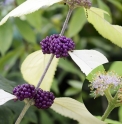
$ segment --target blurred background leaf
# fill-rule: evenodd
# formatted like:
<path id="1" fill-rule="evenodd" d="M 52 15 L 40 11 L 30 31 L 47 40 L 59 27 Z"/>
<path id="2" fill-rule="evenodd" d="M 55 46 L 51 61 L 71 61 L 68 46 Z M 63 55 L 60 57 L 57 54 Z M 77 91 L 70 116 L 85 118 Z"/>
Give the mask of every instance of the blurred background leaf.
<path id="1" fill-rule="evenodd" d="M 109 71 L 110 71 L 114 70 L 118 75 L 122 76 L 122 71 L 120 67 L 122 66 L 122 62 L 121 61 L 118 61 L 111 63 L 111 65 L 109 69 Z"/>
<path id="2" fill-rule="evenodd" d="M 83 8 L 78 8 L 75 12 L 74 10 L 75 15 L 74 13 L 69 23 L 68 33 L 68 37 L 72 37 L 76 35 L 83 27 L 86 22 L 87 21 L 84 13 Z"/>
<path id="3" fill-rule="evenodd" d="M 13 33 L 13 29 L 12 25 L 8 22 L 6 24 L 1 26 L 0 29 L 0 51 L 3 56 L 8 49 L 9 49 L 12 44 Z"/>

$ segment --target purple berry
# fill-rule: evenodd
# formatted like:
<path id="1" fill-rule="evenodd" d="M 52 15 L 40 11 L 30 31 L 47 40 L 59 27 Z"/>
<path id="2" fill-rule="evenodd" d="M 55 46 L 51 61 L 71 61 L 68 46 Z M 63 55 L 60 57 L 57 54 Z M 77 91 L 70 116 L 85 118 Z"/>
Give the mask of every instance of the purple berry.
<path id="1" fill-rule="evenodd" d="M 68 51 L 72 51 L 75 47 L 75 45 L 73 41 L 71 39 L 64 36 L 60 36 L 59 34 L 53 34 L 55 35 L 51 35 L 49 38 L 49 36 L 42 40 L 40 43 L 42 47 L 42 50 L 43 54 L 52 54 L 56 55 L 57 58 L 66 57 L 68 56 Z"/>
<path id="2" fill-rule="evenodd" d="M 43 91 L 43 90 L 39 88 L 37 91 L 37 92 L 34 97 L 35 105 L 37 108 L 46 109 L 50 107 L 53 103 L 55 98 L 54 94 L 48 91 Z"/>
<path id="3" fill-rule="evenodd" d="M 18 100 L 24 100 L 25 98 L 29 98 L 30 99 L 34 97 L 35 91 L 35 87 L 33 85 L 27 84 L 24 84 L 16 86 L 13 90 L 13 94 L 17 97 Z"/>

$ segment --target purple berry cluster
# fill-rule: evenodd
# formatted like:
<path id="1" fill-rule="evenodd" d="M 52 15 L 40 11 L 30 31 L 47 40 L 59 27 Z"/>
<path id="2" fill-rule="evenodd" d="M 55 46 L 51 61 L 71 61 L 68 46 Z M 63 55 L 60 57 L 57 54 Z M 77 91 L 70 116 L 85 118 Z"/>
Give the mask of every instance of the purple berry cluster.
<path id="1" fill-rule="evenodd" d="M 74 42 L 69 38 L 64 37 L 66 36 L 61 36 L 58 34 L 54 34 L 50 36 L 48 36 L 40 42 L 41 46 L 42 46 L 42 50 L 43 54 L 52 54 L 56 55 L 56 58 L 67 57 L 68 55 L 68 51 L 72 51 L 75 47 L 75 46 Z"/>
<path id="2" fill-rule="evenodd" d="M 34 97 L 35 91 L 35 87 L 33 85 L 27 84 L 21 84 L 23 85 L 19 85 L 13 89 L 13 93 L 17 98 L 17 99 L 22 101 L 23 100 L 26 98 L 30 98 L 30 99 Z"/>
<path id="3" fill-rule="evenodd" d="M 50 107 L 52 105 L 55 98 L 53 93 L 48 91 L 43 91 L 42 89 L 38 89 L 38 90 L 34 98 L 35 104 L 35 105 L 37 108 L 46 109 Z"/>
<path id="4" fill-rule="evenodd" d="M 25 99 L 26 98 L 33 99 L 35 103 L 34 105 L 38 108 L 45 109 L 49 108 L 53 103 L 53 102 L 55 98 L 54 94 L 51 92 L 47 91 L 43 91 L 43 90 L 39 88 L 38 90 L 35 90 L 35 86 L 28 84 L 24 84 L 16 86 L 13 90 L 13 94 L 18 98 L 16 99 L 21 101 Z"/>

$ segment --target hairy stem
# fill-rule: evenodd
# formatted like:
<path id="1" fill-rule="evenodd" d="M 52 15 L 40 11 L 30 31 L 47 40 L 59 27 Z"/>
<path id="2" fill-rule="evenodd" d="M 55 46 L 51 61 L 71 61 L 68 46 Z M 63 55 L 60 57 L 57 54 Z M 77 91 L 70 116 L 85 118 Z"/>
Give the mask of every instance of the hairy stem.
<path id="1" fill-rule="evenodd" d="M 63 27 L 61 31 L 60 35 L 63 35 L 67 27 L 69 19 L 70 19 L 72 13 L 74 8 L 72 6 L 71 9 L 70 7 L 65 21 L 63 25 Z"/>
<path id="2" fill-rule="evenodd" d="M 31 100 L 27 100 L 27 104 L 25 104 L 25 105 L 17 120 L 15 124 L 20 124 L 20 123 L 26 112 L 32 104 L 30 104 L 31 102 Z M 49 60 L 47 66 L 46 64 L 46 68 L 45 68 L 43 73 L 36 87 L 36 90 L 39 88 L 45 76 L 52 61 L 54 57 L 54 55 L 51 55 L 51 56 Z M 67 27 L 68 23 L 69 20 L 73 10 L 73 8 L 69 8 L 69 10 L 65 21 L 62 28 L 60 35 L 61 37 L 63 35 Z"/>
<path id="3" fill-rule="evenodd" d="M 60 36 L 63 35 L 67 27 L 69 19 L 70 19 L 73 9 L 74 8 L 69 8 L 69 10 L 66 18 L 61 31 Z M 43 80 L 50 65 L 54 57 L 54 55 L 52 55 L 43 73 L 37 85 L 36 89 L 38 89 L 41 84 Z"/>
<path id="4" fill-rule="evenodd" d="M 16 124 L 20 124 L 20 123 L 26 112 L 33 103 L 33 101 L 31 100 L 27 102 L 24 107 L 18 118 L 15 123 Z"/>
<path id="5" fill-rule="evenodd" d="M 45 69 L 44 70 L 44 71 L 36 87 L 37 90 L 40 86 L 45 76 L 50 65 L 54 57 L 54 55 L 52 54 Z"/>

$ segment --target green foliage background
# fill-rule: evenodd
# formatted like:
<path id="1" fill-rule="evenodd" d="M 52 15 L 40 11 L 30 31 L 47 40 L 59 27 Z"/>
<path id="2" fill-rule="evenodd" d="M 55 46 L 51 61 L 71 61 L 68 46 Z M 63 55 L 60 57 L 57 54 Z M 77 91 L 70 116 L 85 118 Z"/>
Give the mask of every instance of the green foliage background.
<path id="1" fill-rule="evenodd" d="M 61 29 L 67 13 L 68 9 L 67 5 L 61 4 L 63 3 L 58 3 L 46 9 L 42 9 L 26 16 L 19 18 L 12 18 L 7 21 L 4 25 L 0 27 L 0 84 L 0 88 L 5 90 L 11 92 L 13 87 L 19 84 L 25 83 L 20 72 L 20 67 L 23 61 L 27 55 L 35 51 L 40 49 L 40 41 L 47 36 L 56 33 L 60 33 Z M 74 11 L 69 24 L 68 29 L 65 34 L 66 36 L 71 37 L 74 41 L 76 45 L 76 49 L 95 49 L 103 53 L 107 57 L 109 61 L 117 61 L 122 60 L 122 48 L 119 47 L 113 44 L 109 41 L 98 34 L 98 32 L 94 29 L 92 25 L 88 23 L 84 13 L 83 8 L 78 8 Z M 71 97 L 81 102 L 82 102 L 82 93 L 85 97 L 85 94 L 81 92 L 82 85 L 85 78 L 85 76 L 71 59 L 69 56 L 68 58 L 64 59 L 60 59 L 51 90 L 55 93 L 56 97 L 62 97 L 66 96 Z M 48 110 L 38 110 L 33 106 L 28 112 L 21 123 L 24 124 L 48 124 L 48 123 L 52 124 L 56 123 L 61 124 L 69 124 L 67 123 L 77 124 L 77 122 L 59 115 L 50 109 Z M 113 24 L 116 24 L 122 26 L 122 0 L 92 0 L 92 6 L 101 8 L 109 13 L 110 17 L 105 16 L 107 20 Z M 16 104 L 12 101 L 8 102 L 2 106 L 0 106 L 0 124 L 13 124 L 20 113 L 23 107 L 23 102 L 17 102 Z M 0 20 L 11 10 L 17 6 L 26 0 L 17 0 L 10 4 L 0 5 Z M 112 119 L 118 120 L 122 123 L 122 118 L 121 114 L 122 108 L 120 108 L 119 113 L 117 109 L 113 114 L 117 115 Z M 5 80 L 6 83 L 3 83 L 3 80 Z M 104 112 L 104 106 L 102 109 Z M 7 80 L 3 78 L 9 79 Z"/>

